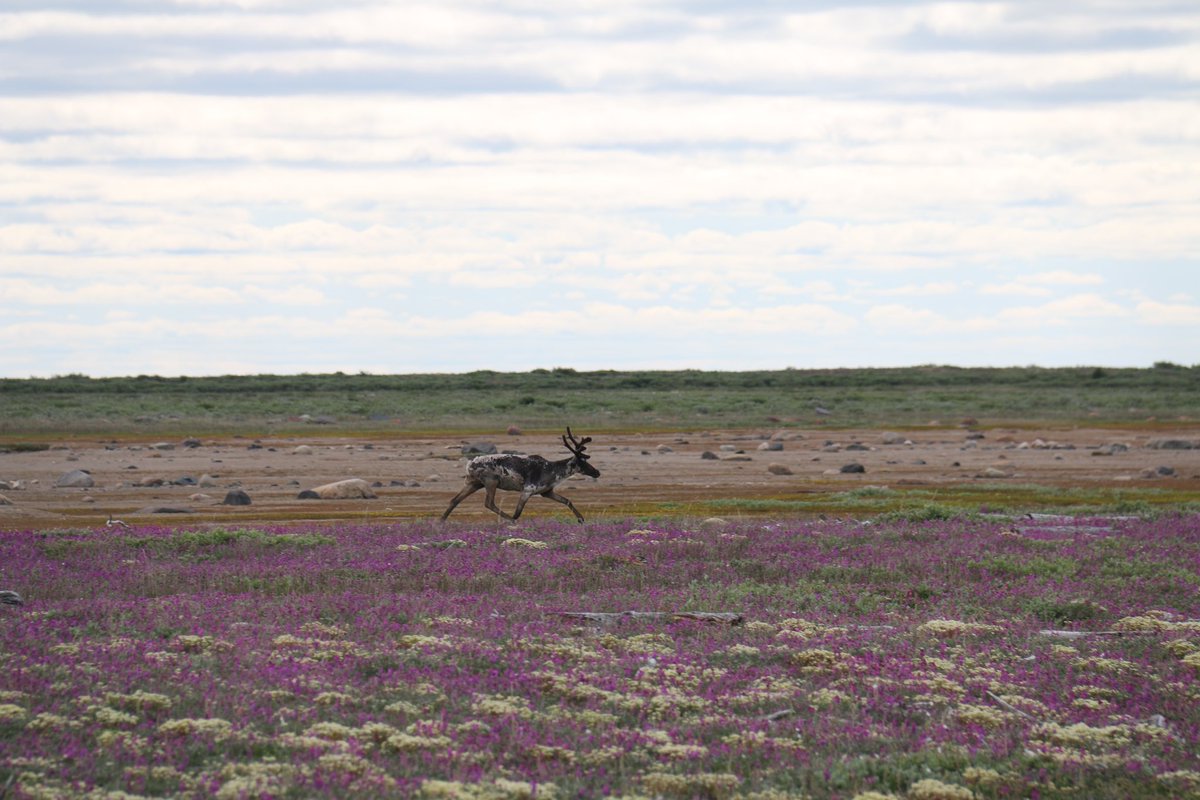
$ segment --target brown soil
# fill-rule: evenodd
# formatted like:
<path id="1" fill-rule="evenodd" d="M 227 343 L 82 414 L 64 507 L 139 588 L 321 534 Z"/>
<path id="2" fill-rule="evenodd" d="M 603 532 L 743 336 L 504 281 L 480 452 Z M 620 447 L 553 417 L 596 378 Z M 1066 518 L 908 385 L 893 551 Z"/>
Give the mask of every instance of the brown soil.
<path id="1" fill-rule="evenodd" d="M 1069 487 L 1156 487 L 1200 499 L 1200 450 L 1148 449 L 1150 439 L 1175 438 L 1200 443 L 1200 428 L 1186 427 L 1171 432 L 1103 429 L 989 429 L 978 439 L 965 429 L 925 429 L 900 432 L 912 443 L 885 444 L 882 431 L 783 430 L 598 435 L 588 449 L 603 477 L 596 481 L 577 476 L 561 487 L 588 519 L 655 512 L 672 502 L 677 513 L 705 513 L 705 501 L 735 498 L 802 499 L 869 485 L 895 487 L 945 487 L 1003 482 Z M 422 437 L 335 438 L 326 434 L 309 437 L 206 440 L 191 448 L 175 440 L 167 450 L 143 441 L 75 442 L 40 452 L 0 454 L 0 480 L 17 484 L 0 492 L 10 503 L 0 505 L 0 530 L 104 525 L 111 516 L 135 525 L 342 520 L 437 519 L 463 482 L 465 464 L 459 439 Z M 376 499 L 300 500 L 299 491 L 346 478 L 362 478 L 375 486 Z M 560 458 L 566 454 L 555 435 L 506 436 L 490 439 L 501 449 Z M 567 508 L 536 497 L 525 510 L 527 516 L 571 519 Z M 489 519 L 479 492 L 456 509 L 452 521 Z M 55 487 L 60 475 L 75 469 L 89 470 L 96 484 L 88 489 Z M 250 506 L 223 505 L 227 490 L 240 486 L 253 499 Z M 214 486 L 173 485 L 171 481 L 207 475 L 215 479 Z M 1128 445 L 1129 451 L 1097 456 L 1098 449 L 1114 443 Z M 759 450 L 772 434 L 782 439 L 782 451 Z M 864 466 L 864 473 L 846 474 L 839 470 L 853 461 Z M 511 511 L 516 495 L 500 493 L 501 506 Z M 1173 469 L 1175 475 L 1146 477 L 1144 470 Z M 163 513 L 155 508 L 186 509 L 185 513 Z M 312 452 L 294 452 L 302 444 Z M 704 450 L 718 458 L 701 458 Z"/>

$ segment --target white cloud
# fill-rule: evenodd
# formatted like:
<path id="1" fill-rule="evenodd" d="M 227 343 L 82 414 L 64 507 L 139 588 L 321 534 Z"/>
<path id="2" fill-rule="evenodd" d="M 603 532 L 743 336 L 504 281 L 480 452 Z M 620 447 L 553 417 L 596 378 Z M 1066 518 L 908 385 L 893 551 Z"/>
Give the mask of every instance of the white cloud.
<path id="1" fill-rule="evenodd" d="M 1102 356 L 1120 352 L 1094 338 L 1105 320 L 1120 320 L 1129 346 L 1162 358 L 1162 324 L 1191 325 L 1190 277 L 1197 266 L 1200 111 L 1187 90 L 1200 80 L 1200 12 L 1175 4 L 924 3 L 826 4 L 782 11 L 762 4 L 695 7 L 676 2 L 563 3 L 540 7 L 508 2 L 389 3 L 372 0 L 177 0 L 169 4 L 97 2 L 71 11 L 31 10 L 0 13 L 0 39 L 11 54 L 0 71 L 0 120 L 0 316 L 14 334 L 36 330 L 49 359 L 69 337 L 91 337 L 163 365 L 163 338 L 238 335 L 259 342 L 253 358 L 292 365 L 295 355 L 268 355 L 272 337 L 339 339 L 349 331 L 445 344 L 473 325 L 542 326 L 572 341 L 579 361 L 598 357 L 581 344 L 601 318 L 639 338 L 608 357 L 647 363 L 644 351 L 671 352 L 678 363 L 738 363 L 716 338 L 793 364 L 797 356 L 869 359 L 913 339 L 1005 363 L 1028 362 L 1025 328 L 1071 345 L 1038 351 L 1077 361 L 1090 340 Z M 910 351 L 916 361 L 943 361 L 927 349 Z"/>
<path id="2" fill-rule="evenodd" d="M 957 293 L 960 289 L 960 285 L 952 281 L 939 281 L 920 284 L 910 284 L 888 288 L 883 288 L 876 290 L 876 294 L 883 296 L 903 296 L 930 297 L 940 295 L 949 295 Z"/>
<path id="3" fill-rule="evenodd" d="M 864 318 L 876 331 L 897 335 L 932 336 L 950 335 L 958 337 L 995 330 L 999 327 L 996 320 L 980 317 L 957 318 L 929 308 L 918 308 L 901 304 L 883 304 L 874 306 L 866 311 Z"/>
<path id="4" fill-rule="evenodd" d="M 1130 313 L 1126 308 L 1099 295 L 1090 293 L 1073 295 L 1037 306 L 1015 307 L 1002 310 L 996 317 L 1007 324 L 1035 326 L 1046 325 L 1065 325 L 1077 320 L 1086 319 L 1115 319 L 1127 317 Z"/>
<path id="5" fill-rule="evenodd" d="M 1165 303 L 1150 301 L 1138 303 L 1136 310 L 1140 320 L 1146 324 L 1154 326 L 1190 326 L 1200 328 L 1200 306 L 1194 304 L 1176 303 Z"/>
<path id="6" fill-rule="evenodd" d="M 1044 297 L 1052 294 L 1052 290 L 1042 285 L 1036 285 L 1022 281 L 1011 281 L 1004 283 L 992 283 L 984 284 L 980 289 L 981 293 L 987 295 L 1021 295 L 1039 297 Z"/>

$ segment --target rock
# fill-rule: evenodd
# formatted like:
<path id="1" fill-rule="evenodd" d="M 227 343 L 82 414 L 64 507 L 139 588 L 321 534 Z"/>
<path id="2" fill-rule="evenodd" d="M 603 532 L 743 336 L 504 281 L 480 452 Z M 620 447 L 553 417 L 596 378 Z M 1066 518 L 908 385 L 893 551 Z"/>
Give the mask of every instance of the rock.
<path id="1" fill-rule="evenodd" d="M 497 446 L 490 442 L 480 441 L 470 443 L 463 445 L 461 451 L 464 456 L 475 456 L 496 454 L 498 450 Z"/>
<path id="2" fill-rule="evenodd" d="M 197 479 L 191 476 L 184 475 L 172 481 L 173 484 L 179 486 L 197 486 Z"/>
<path id="3" fill-rule="evenodd" d="M 1173 467 L 1165 466 L 1159 466 L 1156 470 L 1157 475 L 1166 477 L 1170 477 L 1176 475 L 1176 471 Z"/>
<path id="4" fill-rule="evenodd" d="M 858 474 L 865 473 L 866 471 L 865 467 L 859 463 L 854 462 L 845 465 L 840 468 L 840 472 L 844 474 Z"/>
<path id="5" fill-rule="evenodd" d="M 1187 440 L 1167 438 L 1156 438 L 1147 442 L 1146 447 L 1150 449 L 1185 450 L 1195 449 L 1195 443 Z"/>
<path id="6" fill-rule="evenodd" d="M 361 479 L 353 478 L 334 482 L 316 487 L 311 491 L 315 492 L 320 499 L 376 499 L 377 497 L 367 481 Z"/>
<path id="7" fill-rule="evenodd" d="M 292 451 L 292 455 L 300 455 L 305 456 L 314 454 L 314 449 L 309 445 L 303 444 L 295 447 Z"/>
<path id="8" fill-rule="evenodd" d="M 187 507 L 163 506 L 147 506 L 132 513 L 137 514 L 191 514 L 195 513 L 194 509 Z"/>
<path id="9" fill-rule="evenodd" d="M 0 505 L 13 505 L 13 502 L 7 497 L 1 494 L 0 495 Z"/>
<path id="10" fill-rule="evenodd" d="M 151 445 L 151 449 L 159 451 L 169 451 L 175 449 L 174 443 L 168 442 L 159 442 Z"/>
<path id="11" fill-rule="evenodd" d="M 868 451 L 871 449 L 864 444 L 860 442 L 853 442 L 845 447 L 845 451 Z"/>
<path id="12" fill-rule="evenodd" d="M 208 474 L 203 474 L 196 484 L 201 488 L 214 488 L 217 486 L 217 482 L 215 478 Z"/>
<path id="13" fill-rule="evenodd" d="M 757 449 L 761 451 L 782 451 L 784 448 L 783 441 L 771 440 L 769 441 L 765 441 L 760 444 Z"/>
<path id="14" fill-rule="evenodd" d="M 661 444 L 656 447 L 656 451 L 661 454 L 670 453 L 674 452 L 673 448 L 665 444 Z"/>
<path id="15" fill-rule="evenodd" d="M 904 444 L 906 441 L 906 437 L 896 432 L 884 432 L 881 437 L 882 444 L 891 445 Z"/>
<path id="16" fill-rule="evenodd" d="M 9 590 L 0 591 L 0 603 L 9 605 L 20 606 L 24 604 L 23 598 L 17 592 Z"/>
<path id="17" fill-rule="evenodd" d="M 1006 470 L 994 467 L 990 467 L 981 472 L 977 477 L 993 479 L 1000 479 L 1012 477 Z"/>
<path id="18" fill-rule="evenodd" d="M 719 450 L 723 452 L 734 452 L 738 449 L 736 445 L 730 444 L 723 444 L 719 446 Z"/>
<path id="19" fill-rule="evenodd" d="M 190 437 L 182 440 L 182 445 L 184 448 L 191 449 L 202 447 L 202 442 L 198 438 Z"/>
<path id="20" fill-rule="evenodd" d="M 518 436 L 522 435 L 522 429 L 515 425 L 509 425 L 506 430 L 506 434 L 510 436 Z"/>
<path id="21" fill-rule="evenodd" d="M 705 451 L 701 453 L 700 458 L 703 460 L 719 460 L 719 456 L 715 453 L 711 451 Z"/>
<path id="22" fill-rule="evenodd" d="M 253 504 L 248 493 L 241 489 L 231 489 L 226 494 L 221 504 L 225 505 L 244 506 Z"/>
<path id="23" fill-rule="evenodd" d="M 194 493 L 187 498 L 192 502 L 197 503 L 206 502 L 212 500 L 212 497 L 210 495 L 203 493 Z"/>
<path id="24" fill-rule="evenodd" d="M 699 525 L 699 529 L 704 532 L 710 532 L 723 530 L 729 525 L 725 519 L 717 517 L 711 517 L 702 521 Z"/>
<path id="25" fill-rule="evenodd" d="M 316 491 L 309 489 L 300 491 L 296 499 L 321 499 L 320 495 Z"/>
<path id="26" fill-rule="evenodd" d="M 62 488 L 89 488 L 94 486 L 95 482 L 89 471 L 84 469 L 79 469 L 66 472 L 56 481 L 55 486 Z"/>
<path id="27" fill-rule="evenodd" d="M 777 463 L 771 463 L 767 468 L 769 473 L 776 475 L 792 475 L 793 471 L 786 465 Z"/>

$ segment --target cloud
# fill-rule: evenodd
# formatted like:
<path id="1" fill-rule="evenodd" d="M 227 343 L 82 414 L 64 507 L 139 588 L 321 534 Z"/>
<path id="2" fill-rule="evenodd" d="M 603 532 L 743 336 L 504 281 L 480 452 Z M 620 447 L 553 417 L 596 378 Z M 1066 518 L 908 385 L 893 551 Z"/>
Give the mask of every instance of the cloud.
<path id="1" fill-rule="evenodd" d="M 1200 306 L 1192 304 L 1145 301 L 1136 305 L 1136 311 L 1142 323 L 1154 326 L 1183 326 L 1200 328 Z"/>
<path id="2" fill-rule="evenodd" d="M 997 314 L 997 318 L 1007 324 L 1036 327 L 1046 325 L 1065 325 L 1077 320 L 1092 319 L 1119 319 L 1129 316 L 1129 311 L 1124 307 L 1100 295 L 1088 293 L 1073 295 L 1037 306 L 1014 307 L 1002 310 Z"/>
<path id="3" fill-rule="evenodd" d="M 1200 109 L 1195 104 L 1200 13 L 1184 4 L 924 3 L 691 4 L 678 1 L 552 4 L 531 13 L 528 3 L 235 0 L 103 0 L 48 7 L 26 2 L 0 16 L 6 58 L 0 77 L 0 311 L 10 333 L 38 347 L 48 365 L 83 337 L 164 365 L 172 340 L 254 340 L 244 363 L 327 363 L 325 353 L 300 353 L 292 342 L 345 341 L 348 335 L 422 343 L 406 364 L 458 347 L 454 363 L 471 367 L 466 330 L 550 330 L 569 359 L 737 364 L 738 352 L 790 364 L 805 358 L 902 359 L 907 345 L 914 360 L 940 362 L 935 348 L 1024 364 L 1027 340 L 1043 330 L 1076 348 L 1039 351 L 1076 360 L 1088 341 L 1102 354 L 1125 352 L 1097 339 L 1107 322 L 1120 321 L 1125 341 L 1161 359 L 1163 321 L 1189 325 L 1191 298 L 1176 296 L 1197 268 Z"/>

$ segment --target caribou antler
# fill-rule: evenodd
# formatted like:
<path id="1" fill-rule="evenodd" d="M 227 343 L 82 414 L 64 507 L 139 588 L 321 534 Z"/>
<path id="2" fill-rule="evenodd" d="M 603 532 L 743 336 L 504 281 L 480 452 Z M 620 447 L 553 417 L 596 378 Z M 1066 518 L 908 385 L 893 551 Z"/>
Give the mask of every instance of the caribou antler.
<path id="1" fill-rule="evenodd" d="M 593 439 L 590 437 L 585 437 L 581 440 L 577 439 L 572 433 L 568 425 L 566 434 L 561 438 L 565 446 L 578 457 L 586 460 L 590 456 L 584 454 L 587 444 Z"/>

